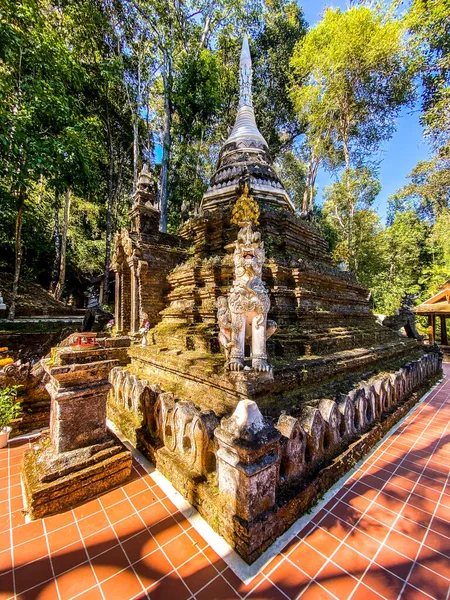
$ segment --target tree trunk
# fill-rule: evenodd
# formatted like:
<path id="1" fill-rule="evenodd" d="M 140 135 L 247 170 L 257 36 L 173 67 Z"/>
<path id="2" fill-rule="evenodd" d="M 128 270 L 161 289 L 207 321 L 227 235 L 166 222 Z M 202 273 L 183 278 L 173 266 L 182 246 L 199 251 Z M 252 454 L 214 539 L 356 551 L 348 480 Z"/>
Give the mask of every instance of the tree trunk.
<path id="1" fill-rule="evenodd" d="M 172 140 L 171 136 L 172 114 L 171 89 L 172 83 L 172 62 L 169 53 L 165 50 L 164 55 L 163 77 L 164 87 L 164 108 L 165 112 L 164 119 L 163 142 L 163 150 L 161 167 L 160 186 L 160 197 L 159 195 L 161 218 L 161 232 L 167 232 L 167 212 L 168 190 L 168 180 L 170 157 Z"/>
<path id="2" fill-rule="evenodd" d="M 66 259 L 67 239 L 70 215 L 70 191 L 68 188 L 65 193 L 64 210 L 64 218 L 61 242 L 61 256 L 60 261 L 59 276 L 55 291 L 55 297 L 58 301 L 61 299 L 65 284 L 66 264 Z"/>
<path id="3" fill-rule="evenodd" d="M 54 259 L 52 277 L 50 287 L 50 293 L 54 296 L 58 280 L 59 270 L 61 259 L 61 242 L 60 233 L 59 216 L 60 200 L 60 196 L 58 191 L 55 192 L 54 211 L 54 234 L 53 232 L 55 253 Z"/>
<path id="4" fill-rule="evenodd" d="M 11 300 L 9 315 L 10 321 L 15 319 L 16 305 L 22 258 L 23 251 L 21 237 L 22 230 L 23 212 L 25 197 L 25 191 L 22 186 L 19 191 L 18 206 L 15 227 L 15 266 Z"/>
<path id="5" fill-rule="evenodd" d="M 138 124 L 137 119 L 134 119 L 133 128 L 133 193 L 137 190 L 138 173 L 139 146 L 138 128 Z"/>

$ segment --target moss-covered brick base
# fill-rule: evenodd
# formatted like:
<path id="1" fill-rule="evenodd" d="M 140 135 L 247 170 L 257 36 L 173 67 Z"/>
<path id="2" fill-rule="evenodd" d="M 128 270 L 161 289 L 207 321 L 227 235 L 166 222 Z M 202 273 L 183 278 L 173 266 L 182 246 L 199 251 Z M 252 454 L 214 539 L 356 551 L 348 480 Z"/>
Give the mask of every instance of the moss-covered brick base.
<path id="1" fill-rule="evenodd" d="M 31 518 L 35 519 L 66 510 L 80 502 L 87 500 L 120 484 L 127 480 L 131 473 L 132 455 L 117 438 L 108 432 L 104 442 L 65 453 L 56 454 L 47 435 L 42 435 L 37 443 L 29 450 L 25 452 L 22 465 L 22 478 L 26 510 Z"/>

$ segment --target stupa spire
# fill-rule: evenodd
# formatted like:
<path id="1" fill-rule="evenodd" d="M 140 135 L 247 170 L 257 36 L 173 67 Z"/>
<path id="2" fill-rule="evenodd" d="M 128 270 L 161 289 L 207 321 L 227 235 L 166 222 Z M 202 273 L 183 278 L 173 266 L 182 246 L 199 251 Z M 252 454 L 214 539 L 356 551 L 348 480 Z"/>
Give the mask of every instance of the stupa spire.
<path id="1" fill-rule="evenodd" d="M 231 133 L 226 143 L 241 139 L 252 140 L 257 140 L 267 144 L 264 138 L 257 128 L 253 107 L 252 96 L 252 64 L 247 33 L 243 40 L 240 59 L 239 78 L 240 89 L 238 110 L 235 123 Z"/>
<path id="2" fill-rule="evenodd" d="M 241 51 L 239 76 L 240 94 L 239 107 L 246 105 L 252 107 L 252 64 L 247 33 L 244 37 Z"/>
<path id="3" fill-rule="evenodd" d="M 203 197 L 201 205 L 202 210 L 213 210 L 229 205 L 234 206 L 238 197 L 242 195 L 242 187 L 245 182 L 249 191 L 257 202 L 294 212 L 295 209 L 278 176 L 274 169 L 267 142 L 257 127 L 252 99 L 252 65 L 248 37 L 244 35 L 240 57 L 239 76 L 239 103 L 235 123 L 229 136 L 221 148 L 215 171 L 211 178 L 209 187 Z"/>

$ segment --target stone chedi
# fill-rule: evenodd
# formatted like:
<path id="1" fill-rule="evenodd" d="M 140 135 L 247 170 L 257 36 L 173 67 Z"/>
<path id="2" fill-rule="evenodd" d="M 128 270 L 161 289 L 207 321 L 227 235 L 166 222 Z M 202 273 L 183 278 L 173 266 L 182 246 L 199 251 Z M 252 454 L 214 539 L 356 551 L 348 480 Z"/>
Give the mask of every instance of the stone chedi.
<path id="1" fill-rule="evenodd" d="M 149 190 L 141 177 L 130 214 L 132 225 L 116 237 L 114 267 L 116 274 L 116 323 L 120 334 L 136 334 L 144 318 L 150 322 L 145 345 L 135 344 L 128 349 L 129 365 L 112 367 L 109 378 L 112 388 L 109 397 L 110 408 L 131 425 L 143 417 L 136 434 L 137 446 L 246 561 L 252 562 L 335 482 L 407 409 L 441 368 L 438 353 L 426 353 L 422 341 L 408 338 L 380 325 L 369 310 L 368 291 L 350 274 L 334 266 L 324 240 L 311 222 L 297 216 L 276 172 L 267 145 L 256 124 L 252 101 L 250 52 L 245 37 L 241 55 L 239 104 L 234 128 L 222 147 L 211 183 L 202 200 L 200 211 L 181 226 L 177 235 L 161 234 L 157 228 L 159 215 L 153 188 Z"/>

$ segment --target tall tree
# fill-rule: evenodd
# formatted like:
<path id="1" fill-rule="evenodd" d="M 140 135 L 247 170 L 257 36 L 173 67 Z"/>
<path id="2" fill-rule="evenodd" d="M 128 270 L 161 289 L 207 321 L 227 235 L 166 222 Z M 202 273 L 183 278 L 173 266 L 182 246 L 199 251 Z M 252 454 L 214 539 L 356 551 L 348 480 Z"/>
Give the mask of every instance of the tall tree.
<path id="1" fill-rule="evenodd" d="M 422 122 L 425 127 L 425 131 L 435 149 L 446 147 L 448 156 L 450 139 L 450 8 L 450 0 L 413 0 L 407 18 L 407 22 L 413 34 L 412 41 L 418 50 L 418 67 L 422 80 L 423 89 L 422 102 Z"/>
<path id="2" fill-rule="evenodd" d="M 408 50 L 404 39 L 405 27 L 401 21 L 394 20 L 390 14 L 381 15 L 367 6 L 354 6 L 344 12 L 338 9 L 327 9 L 322 19 L 296 46 L 292 61 L 294 77 L 291 93 L 298 115 L 306 124 L 307 143 L 310 149 L 311 169 L 317 169 L 317 160 L 328 160 L 330 169 L 343 164 L 342 178 L 332 194 L 340 200 L 334 203 L 333 212 L 338 220 L 345 221 L 349 267 L 355 269 L 355 251 L 353 237 L 355 208 L 360 200 L 355 194 L 365 194 L 366 187 L 360 176 L 366 172 L 359 169 L 368 163 L 370 152 L 378 149 L 380 143 L 391 136 L 399 110 L 412 97 L 412 85 Z"/>

